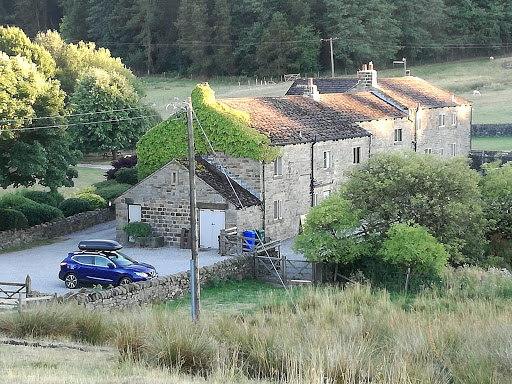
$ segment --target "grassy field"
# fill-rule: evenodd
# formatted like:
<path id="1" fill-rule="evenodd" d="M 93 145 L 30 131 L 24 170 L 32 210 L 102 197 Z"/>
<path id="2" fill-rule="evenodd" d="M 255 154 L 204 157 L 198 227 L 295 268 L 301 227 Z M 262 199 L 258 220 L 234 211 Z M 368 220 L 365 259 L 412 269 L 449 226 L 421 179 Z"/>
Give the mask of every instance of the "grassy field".
<path id="1" fill-rule="evenodd" d="M 505 69 L 502 64 L 512 61 L 512 57 L 492 59 L 481 59 L 410 67 L 411 75 L 423 78 L 441 87 L 451 91 L 473 103 L 473 123 L 512 123 L 512 109 L 509 104 L 512 97 L 512 69 Z M 165 119 L 173 109 L 173 104 L 178 104 L 189 96 L 195 84 L 206 81 L 202 79 L 192 80 L 182 80 L 158 78 L 151 78 L 147 79 L 141 79 L 146 86 L 147 94 L 145 100 L 148 104 L 153 104 Z M 218 98 L 242 97 L 281 96 L 285 94 L 291 83 L 279 83 L 275 85 L 254 85 L 254 79 L 251 79 L 251 85 L 247 85 L 247 79 L 243 79 L 239 85 L 237 81 L 227 82 L 211 82 L 211 86 L 215 91 Z M 378 77 L 394 77 L 403 76 L 403 68 L 399 69 L 383 70 L 378 72 Z M 472 91 L 476 89 L 480 90 L 481 96 L 473 96 Z"/>
<path id="2" fill-rule="evenodd" d="M 251 280 L 203 290 L 201 320 L 195 325 L 191 321 L 186 298 L 173 305 L 162 304 L 136 310 L 105 313 L 93 312 L 71 305 L 48 305 L 26 311 L 0 314 L 0 333 L 7 337 L 27 337 L 58 346 L 51 349 L 4 345 L 0 347 L 0 370 L 3 380 L 10 383 L 61 383 L 68 379 L 74 383 L 240 383 L 343 383 L 444 384 L 453 383 L 476 384 L 512 383 L 512 362 L 510 355 L 512 320 L 510 309 L 512 302 L 512 276 L 497 270 L 488 272 L 475 268 L 465 268 L 457 270 L 447 270 L 440 285 L 413 295 L 394 294 L 365 285 L 353 284 L 342 289 L 330 286 L 293 288 L 293 305 L 283 290 Z"/>
<path id="3" fill-rule="evenodd" d="M 471 141 L 471 145 L 473 150 L 506 151 L 512 151 L 512 137 L 473 137 Z"/>

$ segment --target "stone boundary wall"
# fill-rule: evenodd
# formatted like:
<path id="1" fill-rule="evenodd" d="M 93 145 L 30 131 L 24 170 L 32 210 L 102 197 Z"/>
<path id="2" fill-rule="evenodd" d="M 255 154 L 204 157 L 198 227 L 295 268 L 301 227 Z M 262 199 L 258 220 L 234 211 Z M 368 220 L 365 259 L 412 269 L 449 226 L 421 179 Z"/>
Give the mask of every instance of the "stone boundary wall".
<path id="1" fill-rule="evenodd" d="M 98 292 L 72 292 L 58 298 L 59 303 L 73 300 L 89 309 L 122 309 L 150 304 L 156 301 L 165 301 L 182 297 L 190 291 L 190 274 L 188 271 L 172 275 L 159 277 L 151 280 L 116 287 Z M 200 287 L 217 280 L 222 281 L 228 279 L 234 279 L 239 280 L 249 278 L 254 278 L 254 258 L 251 254 L 238 257 L 231 257 L 223 261 L 218 262 L 213 265 L 200 268 Z"/>
<path id="2" fill-rule="evenodd" d="M 471 127 L 471 137 L 493 137 L 512 136 L 512 124 L 473 124 Z"/>
<path id="3" fill-rule="evenodd" d="M 115 210 L 108 208 L 76 214 L 64 219 L 60 219 L 38 225 L 24 229 L 4 231 L 0 231 L 0 249 L 5 249 L 25 244 L 36 241 L 48 239 L 65 235 L 91 227 L 95 225 L 110 221 L 115 220 Z"/>

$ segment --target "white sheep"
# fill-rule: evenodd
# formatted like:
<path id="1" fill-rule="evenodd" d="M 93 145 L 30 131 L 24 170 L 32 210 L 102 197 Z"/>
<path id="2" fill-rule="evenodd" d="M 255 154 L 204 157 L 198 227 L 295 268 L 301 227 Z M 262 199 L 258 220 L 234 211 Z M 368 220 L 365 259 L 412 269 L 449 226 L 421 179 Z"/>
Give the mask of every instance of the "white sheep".
<path id="1" fill-rule="evenodd" d="M 481 95 L 480 91 L 476 90 L 473 90 L 472 92 L 474 96 L 481 96 Z"/>

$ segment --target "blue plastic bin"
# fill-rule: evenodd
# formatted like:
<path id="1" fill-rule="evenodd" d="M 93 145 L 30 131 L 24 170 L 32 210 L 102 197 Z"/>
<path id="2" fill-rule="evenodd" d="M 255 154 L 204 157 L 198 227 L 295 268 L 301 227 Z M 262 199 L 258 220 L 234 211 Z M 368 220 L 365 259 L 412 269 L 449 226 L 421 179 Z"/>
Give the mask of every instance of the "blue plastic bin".
<path id="1" fill-rule="evenodd" d="M 254 249 L 255 245 L 256 235 L 256 231 L 252 230 L 247 230 L 249 231 L 244 231 L 243 234 L 245 239 L 243 249 L 247 251 L 250 251 Z"/>

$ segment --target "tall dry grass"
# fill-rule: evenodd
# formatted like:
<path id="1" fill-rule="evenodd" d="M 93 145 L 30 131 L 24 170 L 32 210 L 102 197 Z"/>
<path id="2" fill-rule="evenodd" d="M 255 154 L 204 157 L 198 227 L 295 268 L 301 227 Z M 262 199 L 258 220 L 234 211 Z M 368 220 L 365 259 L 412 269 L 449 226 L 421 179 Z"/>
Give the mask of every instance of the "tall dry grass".
<path id="1" fill-rule="evenodd" d="M 103 317 L 103 329 L 113 331 L 101 342 L 115 345 L 121 355 L 123 364 L 141 364 L 168 371 L 173 375 L 204 379 L 209 382 L 346 383 L 433 383 L 512 383 L 512 318 L 511 313 L 512 277 L 501 271 L 488 272 L 474 267 L 456 270 L 447 270 L 441 285 L 412 296 L 396 296 L 384 290 L 374 290 L 371 286 L 355 284 L 342 289 L 330 286 L 295 288 L 291 292 L 295 305 L 274 291 L 268 294 L 260 308 L 250 313 L 211 316 L 203 311 L 201 321 L 194 325 L 188 316 L 159 307 L 120 312 Z M 16 316 L 31 316 L 22 314 L 0 317 L 0 329 L 5 332 L 15 328 Z M 48 321 L 55 321 L 56 315 L 44 317 Z M 30 331 L 30 335 L 42 335 L 40 331 Z"/>

